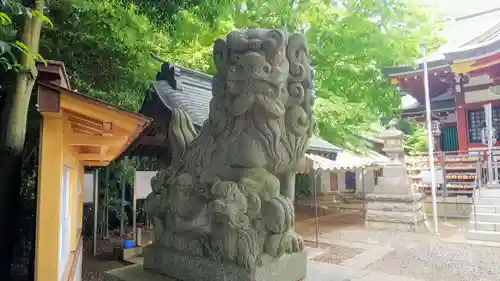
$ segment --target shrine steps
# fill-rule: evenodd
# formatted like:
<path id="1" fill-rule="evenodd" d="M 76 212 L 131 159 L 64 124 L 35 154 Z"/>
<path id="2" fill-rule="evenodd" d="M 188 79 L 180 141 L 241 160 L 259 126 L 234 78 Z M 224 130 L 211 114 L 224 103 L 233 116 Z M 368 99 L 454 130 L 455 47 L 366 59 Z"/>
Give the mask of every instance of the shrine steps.
<path id="1" fill-rule="evenodd" d="M 477 191 L 476 192 L 470 218 L 468 231 L 466 235 L 467 239 L 491 242 L 500 242 L 500 190 L 496 189 L 482 189 L 481 192 Z"/>

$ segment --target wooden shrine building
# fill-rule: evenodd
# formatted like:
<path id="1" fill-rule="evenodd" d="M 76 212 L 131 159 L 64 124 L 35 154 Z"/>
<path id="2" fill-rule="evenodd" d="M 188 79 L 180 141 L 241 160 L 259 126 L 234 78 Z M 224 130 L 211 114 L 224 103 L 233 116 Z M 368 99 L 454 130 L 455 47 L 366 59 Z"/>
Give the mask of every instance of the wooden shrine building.
<path id="1" fill-rule="evenodd" d="M 170 164 L 171 154 L 171 150 L 167 134 L 173 108 L 179 108 L 185 111 L 190 118 L 197 130 L 199 130 L 209 114 L 209 104 L 212 97 L 212 76 L 190 69 L 173 65 L 165 62 L 161 67 L 161 71 L 157 75 L 156 80 L 148 90 L 145 99 L 139 112 L 144 115 L 150 117 L 154 120 L 151 126 L 143 132 L 129 148 L 127 154 L 131 156 L 145 156 L 156 157 L 156 161 L 161 167 Z M 308 152 L 314 154 L 335 160 L 339 148 L 313 135 Z"/>
<path id="2" fill-rule="evenodd" d="M 41 124 L 39 132 L 40 136 L 38 174 L 36 228 L 35 281 L 77 281 L 82 280 L 83 239 L 82 230 L 83 204 L 84 168 L 91 166 L 106 166 L 121 155 L 152 120 L 139 114 L 122 109 L 72 90 L 63 63 L 50 61 L 46 65 L 38 63 L 37 104 L 36 110 L 40 118 Z"/>
<path id="3" fill-rule="evenodd" d="M 447 150 L 471 151 L 484 149 L 481 139 L 481 131 L 485 126 L 485 116 L 483 106 L 488 103 L 492 103 L 493 109 L 494 127 L 498 129 L 496 139 L 500 141 L 500 75 L 500 7 L 455 18 L 444 31 L 448 41 L 437 53 L 429 56 L 428 63 L 432 117 L 440 122 L 442 126 L 442 149 Z M 421 62 L 416 69 L 408 66 L 393 67 L 386 69 L 386 73 L 390 76 L 392 83 L 398 86 L 403 92 L 403 116 L 414 119 L 421 122 L 425 121 L 425 92 L 423 78 L 423 66 Z"/>

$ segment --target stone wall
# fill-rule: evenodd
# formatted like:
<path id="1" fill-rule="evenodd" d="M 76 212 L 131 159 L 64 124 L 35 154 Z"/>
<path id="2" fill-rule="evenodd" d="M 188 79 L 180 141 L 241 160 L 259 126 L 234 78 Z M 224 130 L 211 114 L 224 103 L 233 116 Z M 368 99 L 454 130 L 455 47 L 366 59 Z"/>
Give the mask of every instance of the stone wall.
<path id="1" fill-rule="evenodd" d="M 472 211 L 472 198 L 466 197 L 447 197 L 445 198 L 441 197 L 437 197 L 437 212 L 439 217 L 453 218 L 462 219 L 468 219 Z M 424 199 L 424 208 L 425 212 L 428 216 L 432 216 L 432 198 L 429 196 Z"/>

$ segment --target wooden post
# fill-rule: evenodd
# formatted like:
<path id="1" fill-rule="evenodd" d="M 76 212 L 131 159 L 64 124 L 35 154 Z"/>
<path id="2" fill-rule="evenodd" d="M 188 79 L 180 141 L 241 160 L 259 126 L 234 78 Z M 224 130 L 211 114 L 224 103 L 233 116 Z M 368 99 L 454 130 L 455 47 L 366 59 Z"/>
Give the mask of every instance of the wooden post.
<path id="1" fill-rule="evenodd" d="M 134 183 L 132 190 L 132 202 L 133 206 L 132 215 L 133 219 L 132 217 L 133 236 L 133 239 L 136 243 L 137 246 L 137 235 L 136 216 L 137 208 L 136 195 L 136 191 L 135 180 Z M 136 172 L 134 168 L 134 178 Z"/>
<path id="2" fill-rule="evenodd" d="M 105 167 L 106 171 L 105 184 L 105 193 L 104 210 L 105 224 L 104 237 L 107 238 L 109 237 L 109 185 L 110 175 L 110 171 L 109 167 Z"/>
<path id="3" fill-rule="evenodd" d="M 125 201 L 126 181 L 126 175 L 124 174 L 122 174 L 121 181 L 120 180 L 121 188 L 121 209 L 120 228 L 120 234 L 123 239 L 125 235 L 124 213 L 125 211 Z M 125 167 L 128 163 L 128 157 L 126 156 L 124 160 L 124 165 Z"/>
<path id="4" fill-rule="evenodd" d="M 123 237 L 124 235 L 125 230 L 123 229 L 125 228 L 124 224 L 124 220 L 125 202 L 125 191 L 126 185 L 125 180 L 125 176 L 122 176 L 120 181 L 121 189 L 121 204 L 120 223 L 120 236 Z"/>
<path id="5" fill-rule="evenodd" d="M 93 240 L 92 238 L 93 244 L 92 253 L 95 257 L 97 253 L 97 237 L 98 217 L 98 213 L 99 215 L 98 208 L 99 191 L 98 182 L 98 171 L 99 170 L 95 169 L 93 175 L 94 184 L 93 188 L 94 192 L 93 193 L 94 197 L 93 199 L 94 203 L 93 226 Z"/>
<path id="6" fill-rule="evenodd" d="M 447 184 L 446 173 L 446 162 L 445 155 L 444 151 L 441 151 L 440 156 L 441 154 L 440 163 L 442 169 L 443 181 L 443 189 L 442 187 L 443 197 L 445 197 L 445 199 L 448 195 Z"/>
<path id="7" fill-rule="evenodd" d="M 59 264 L 58 260 L 60 229 L 61 193 L 63 165 L 63 146 L 64 146 L 62 134 L 63 130 L 63 123 L 61 118 L 49 116 L 44 116 L 41 127 L 41 139 L 38 177 L 39 177 L 37 192 L 36 240 L 35 267 L 35 280 L 57 280 L 58 276 Z"/>
<path id="8" fill-rule="evenodd" d="M 141 227 L 137 229 L 137 236 L 136 240 L 137 238 L 136 244 L 137 246 L 141 246 L 142 244 L 142 227 Z"/>
<path id="9" fill-rule="evenodd" d="M 316 188 L 317 183 L 316 178 L 317 180 L 317 174 L 313 167 L 312 174 L 313 174 L 313 178 L 312 182 L 314 195 L 315 221 L 315 236 L 316 248 L 319 248 L 319 230 L 318 211 L 318 207 L 317 190 L 317 186 Z"/>

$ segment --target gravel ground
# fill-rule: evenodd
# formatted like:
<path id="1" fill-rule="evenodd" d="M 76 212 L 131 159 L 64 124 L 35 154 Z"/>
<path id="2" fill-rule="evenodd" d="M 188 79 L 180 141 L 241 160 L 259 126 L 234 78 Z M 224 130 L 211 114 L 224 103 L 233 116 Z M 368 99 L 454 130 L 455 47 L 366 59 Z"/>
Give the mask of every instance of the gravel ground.
<path id="1" fill-rule="evenodd" d="M 370 265 L 368 269 L 383 271 L 387 273 L 413 277 L 431 281 L 465 281 L 474 280 L 491 281 L 500 279 L 500 268 L 499 264 L 500 258 L 500 249 L 496 248 L 473 245 L 458 244 L 434 241 L 427 244 L 418 244 L 411 247 L 405 247 L 397 248 L 382 259 Z"/>
<path id="2" fill-rule="evenodd" d="M 319 218 L 320 242 L 320 248 L 330 251 L 314 258 L 314 260 L 330 263 L 338 264 L 375 246 L 382 246 L 394 249 L 383 257 L 369 265 L 365 269 L 384 272 L 390 274 L 417 278 L 428 281 L 500 281 L 500 248 L 446 242 L 442 239 L 463 231 L 462 225 L 467 222 L 461 221 L 447 221 L 440 224 L 440 237 L 434 236 L 429 233 L 421 234 L 402 232 L 369 230 L 362 227 L 362 222 L 356 214 L 341 214 L 337 213 Z M 117 261 L 111 254 L 114 241 L 108 241 L 99 246 L 100 255 L 96 258 L 86 252 L 84 258 L 83 281 L 117 281 L 103 274 L 108 270 L 126 265 Z M 309 214 L 298 212 L 296 228 L 298 232 L 306 237 L 314 237 L 315 221 Z M 361 251 L 359 244 L 365 245 Z M 353 247 L 348 247 L 350 243 Z"/>
<path id="3" fill-rule="evenodd" d="M 319 234 L 326 234 L 339 229 L 339 228 L 346 229 L 353 227 L 358 227 L 363 225 L 364 219 L 359 211 L 338 211 L 323 215 L 318 217 L 318 230 Z M 314 240 L 316 229 L 316 222 L 314 211 L 297 205 L 296 210 L 296 222 L 295 229 L 298 234 L 302 235 L 305 239 Z"/>
<path id="4" fill-rule="evenodd" d="M 122 239 L 120 239 L 117 233 L 109 233 L 112 235 L 110 239 L 98 241 L 98 255 L 94 257 L 91 253 L 92 241 L 89 239 L 84 240 L 84 251 L 82 271 L 83 276 L 82 281 L 118 281 L 118 279 L 114 277 L 106 275 L 105 272 L 109 270 L 126 266 L 132 264 L 124 261 L 119 261 L 117 256 L 113 252 L 113 247 L 120 247 Z M 152 230 L 143 232 L 142 240 L 143 244 L 152 239 Z"/>
<path id="5" fill-rule="evenodd" d="M 463 230 L 461 226 L 465 222 L 455 221 L 451 223 L 447 222 L 440 225 L 441 238 L 430 234 L 419 234 L 403 232 L 368 230 L 360 227 L 356 229 L 338 229 L 330 233 L 321 235 L 321 241 L 330 244 L 341 243 L 360 243 L 365 245 L 382 246 L 390 247 L 394 250 L 365 268 L 392 274 L 418 278 L 429 281 L 487 281 L 500 280 L 500 248 L 446 242 L 442 239 Z"/>
<path id="6" fill-rule="evenodd" d="M 109 270 L 125 266 L 130 264 L 130 263 L 118 261 L 117 258 L 113 254 L 113 247 L 118 244 L 119 246 L 119 239 L 114 240 L 101 241 L 98 245 L 98 255 L 94 257 L 91 253 L 91 240 L 84 241 L 84 251 L 82 271 L 82 281 L 115 281 L 116 278 L 106 275 L 105 272 Z"/>
<path id="7" fill-rule="evenodd" d="M 105 272 L 112 269 L 119 268 L 130 264 L 116 261 L 104 260 L 94 257 L 90 254 L 84 256 L 83 260 L 83 264 L 82 281 L 113 281 L 118 280 L 111 276 L 106 275 Z"/>
<path id="8" fill-rule="evenodd" d="M 361 253 L 365 250 L 350 247 L 334 245 L 325 244 L 320 242 L 319 247 L 325 251 L 325 252 L 313 258 L 312 260 L 320 262 L 335 264 L 339 264 Z M 316 244 L 312 242 L 306 242 L 306 245 L 310 247 L 315 247 Z"/>

